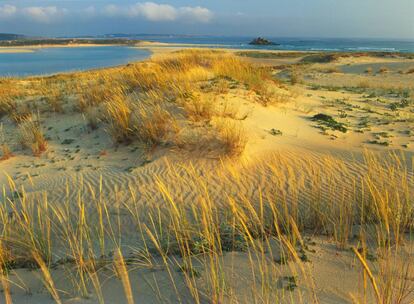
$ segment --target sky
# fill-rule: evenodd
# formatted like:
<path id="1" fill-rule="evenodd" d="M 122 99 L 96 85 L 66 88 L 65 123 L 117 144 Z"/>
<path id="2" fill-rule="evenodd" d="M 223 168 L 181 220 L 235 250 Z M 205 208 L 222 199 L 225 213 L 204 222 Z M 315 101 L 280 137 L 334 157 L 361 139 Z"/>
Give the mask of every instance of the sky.
<path id="1" fill-rule="evenodd" d="M 94 35 L 113 33 L 184 34 L 203 35 L 249 36 L 287 37 L 376 38 L 414 39 L 414 0 L 207 0 L 153 0 L 149 1 L 123 0 L 0 0 L 0 33 L 14 33 L 39 36 L 61 36 Z"/>

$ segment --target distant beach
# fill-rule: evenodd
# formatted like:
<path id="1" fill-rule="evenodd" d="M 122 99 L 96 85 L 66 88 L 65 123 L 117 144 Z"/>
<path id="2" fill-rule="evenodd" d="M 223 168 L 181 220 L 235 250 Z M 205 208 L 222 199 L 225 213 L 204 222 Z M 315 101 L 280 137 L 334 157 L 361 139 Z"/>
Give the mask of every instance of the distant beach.
<path id="1" fill-rule="evenodd" d="M 33 52 L 33 50 L 28 48 L 24 48 L 4 47 L 0 47 L 0 53 L 29 53 Z"/>

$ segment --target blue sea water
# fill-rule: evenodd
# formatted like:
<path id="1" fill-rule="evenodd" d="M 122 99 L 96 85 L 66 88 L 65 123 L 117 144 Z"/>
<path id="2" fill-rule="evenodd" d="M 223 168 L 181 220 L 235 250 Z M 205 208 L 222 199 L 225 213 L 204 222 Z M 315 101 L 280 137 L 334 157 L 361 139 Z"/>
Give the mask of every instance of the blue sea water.
<path id="1" fill-rule="evenodd" d="M 86 70 L 104 67 L 126 64 L 130 62 L 142 60 L 147 58 L 151 55 L 149 51 L 122 46 L 102 46 L 98 47 L 85 47 L 63 48 L 48 48 L 38 49 L 33 52 L 27 53 L 0 53 L 0 76 L 19 76 L 42 75 L 46 75 L 64 72 Z"/>
<path id="2" fill-rule="evenodd" d="M 348 52 L 352 51 L 359 52 L 371 51 L 386 52 L 395 52 L 414 53 L 414 38 L 410 40 L 376 39 L 355 39 L 323 38 L 292 38 L 264 37 L 278 45 L 266 46 L 254 46 L 248 44 L 256 37 L 242 37 L 208 36 L 190 36 L 168 35 L 134 35 L 129 38 L 171 43 L 199 44 L 201 46 L 212 46 L 230 48 L 253 49 L 287 50 L 310 51 L 339 51 Z"/>

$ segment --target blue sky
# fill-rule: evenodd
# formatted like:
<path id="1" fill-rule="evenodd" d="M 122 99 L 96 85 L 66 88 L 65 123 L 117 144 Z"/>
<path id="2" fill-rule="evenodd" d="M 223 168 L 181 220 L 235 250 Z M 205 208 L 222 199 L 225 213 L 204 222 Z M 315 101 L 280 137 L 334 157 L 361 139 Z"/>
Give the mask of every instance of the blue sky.
<path id="1" fill-rule="evenodd" d="M 197 34 L 254 36 L 258 35 L 288 37 L 328 37 L 401 38 L 414 39 L 414 0 L 207 0 L 190 1 L 186 0 L 157 0 L 147 1 L 113 0 L 0 0 L 0 32 L 19 33 L 31 35 L 79 35 L 113 33 Z"/>

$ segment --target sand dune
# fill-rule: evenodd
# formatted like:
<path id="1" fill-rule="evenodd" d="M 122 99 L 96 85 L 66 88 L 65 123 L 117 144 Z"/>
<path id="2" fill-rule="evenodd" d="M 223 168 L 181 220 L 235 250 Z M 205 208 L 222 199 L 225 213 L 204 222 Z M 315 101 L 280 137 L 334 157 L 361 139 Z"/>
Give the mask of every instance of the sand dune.
<path id="1" fill-rule="evenodd" d="M 371 258 L 368 262 L 377 280 L 381 280 L 382 269 L 376 263 L 389 261 L 400 272 L 399 263 L 412 258 L 411 241 L 407 242 L 395 260 L 386 260 L 392 246 L 377 246 L 378 238 L 406 234 L 406 223 L 395 222 L 397 217 L 410 218 L 410 199 L 414 197 L 412 104 L 408 102 L 412 93 L 406 85 L 413 78 L 412 73 L 401 76 L 395 72 L 376 76 L 358 75 L 361 79 L 373 81 L 377 86 L 367 86 L 354 91 L 348 87 L 335 88 L 340 83 L 348 83 L 349 75 L 339 71 L 327 72 L 317 65 L 282 67 L 253 60 L 226 58 L 247 75 L 236 81 L 229 76 L 213 77 L 214 73 L 233 73 L 225 67 L 206 63 L 212 54 L 193 51 L 172 56 L 138 64 L 135 72 L 132 66 L 99 71 L 52 77 L 48 80 L 34 78 L 14 83 L 4 82 L 0 88 L 18 100 L 13 113 L 7 112 L 2 118 L 2 144 L 6 143 L 14 155 L 1 161 L 0 185 L 3 189 L 0 198 L 4 203 L 1 212 L 7 231 L 3 236 L 5 244 L 11 243 L 10 236 L 18 239 L 16 251 L 26 264 L 34 263 L 30 256 L 38 246 L 51 254 L 49 269 L 55 287 L 38 279 L 43 270 L 12 269 L 2 289 L 10 282 L 14 303 L 54 303 L 49 294 L 55 289 L 65 303 L 125 303 L 128 285 L 119 265 L 117 250 L 123 253 L 135 303 L 251 303 L 255 301 L 289 303 L 349 303 L 352 298 L 362 300 L 365 292 L 368 304 L 379 296 L 364 284 L 364 271 L 352 248 Z M 155 107 L 151 121 L 154 125 L 158 114 L 171 119 L 163 135 L 174 135 L 171 140 L 149 145 L 127 127 L 115 130 L 125 132 L 124 137 L 114 136 L 110 114 L 145 112 L 149 108 L 127 108 L 129 99 Z M 20 139 L 27 107 L 38 112 L 47 147 L 37 155 Z M 223 134 L 219 122 L 226 118 L 245 133 L 224 133 L 228 136 L 243 135 L 248 141 L 239 154 L 229 154 L 220 138 Z M 50 81 L 49 88 L 58 85 L 57 104 L 43 91 L 36 91 L 43 81 Z M 118 96 L 104 90 L 108 84 L 115 86 L 119 81 L 130 89 Z M 214 110 L 197 95 L 214 97 Z M 362 63 L 369 59 L 347 59 L 335 64 Z M 221 248 L 216 252 L 204 242 L 215 244 L 217 238 Z M 407 275 L 396 279 L 407 282 L 414 274 L 407 269 Z M 296 83 L 291 75 L 300 67 L 300 79 Z M 86 80 L 86 93 L 75 86 Z M 90 100 L 88 94 L 99 87 L 99 94 Z M 231 228 L 237 230 L 229 241 L 226 231 Z M 404 88 L 379 87 L 379 82 Z M 82 276 L 87 276 L 88 287 L 82 286 Z M 90 108 L 96 115 L 91 128 Z M 83 107 L 82 98 L 94 104 Z M 167 68 L 176 72 L 172 75 L 164 75 Z M 27 93 L 22 99 L 15 91 Z M 147 116 L 141 115 L 137 123 L 141 123 Z M 109 106 L 118 103 L 114 113 Z M 158 63 L 163 73 L 156 74 Z M 288 250 L 290 259 L 282 260 Z M 186 249 L 187 241 L 195 248 Z M 384 200 L 388 208 L 380 209 Z M 66 95 L 58 95 L 63 87 Z"/>

